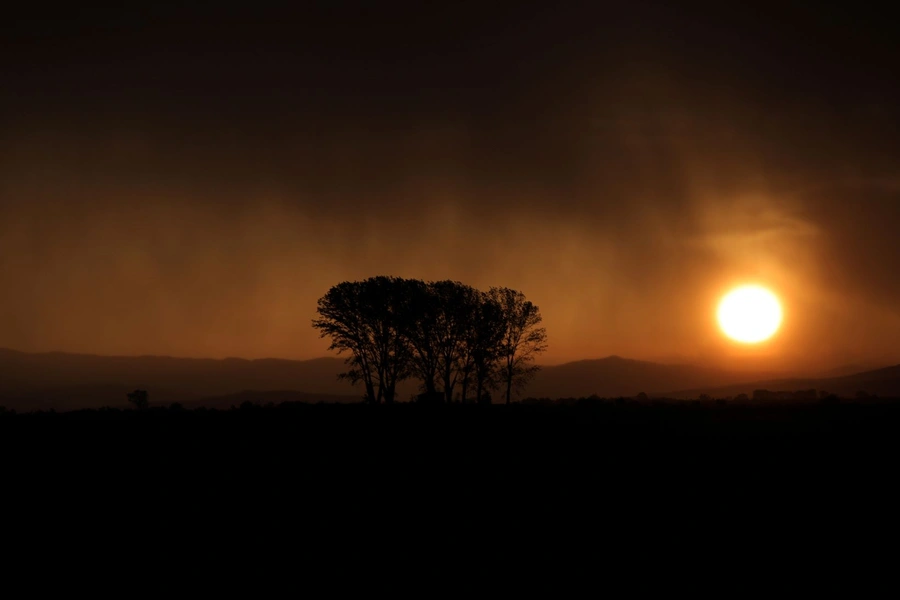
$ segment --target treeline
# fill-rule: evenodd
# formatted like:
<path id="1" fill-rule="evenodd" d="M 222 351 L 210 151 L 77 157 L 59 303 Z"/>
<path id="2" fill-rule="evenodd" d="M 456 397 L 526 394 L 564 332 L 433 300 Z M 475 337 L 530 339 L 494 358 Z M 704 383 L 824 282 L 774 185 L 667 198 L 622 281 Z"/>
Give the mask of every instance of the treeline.
<path id="1" fill-rule="evenodd" d="M 526 299 L 522 292 L 504 287 L 493 287 L 485 292 L 455 281 L 424 282 L 420 280 L 380 276 L 356 282 L 344 282 L 334 286 L 318 302 L 318 318 L 313 320 L 313 327 L 331 340 L 330 350 L 349 354 L 346 363 L 350 369 L 340 377 L 364 384 L 366 401 L 372 403 L 392 403 L 396 398 L 397 383 L 407 379 L 419 380 L 422 392 L 419 400 L 452 402 L 458 389 L 459 401 L 489 402 L 489 390 L 502 390 L 508 405 L 513 391 L 522 389 L 539 368 L 532 361 L 547 348 L 547 336 L 538 307 Z"/>

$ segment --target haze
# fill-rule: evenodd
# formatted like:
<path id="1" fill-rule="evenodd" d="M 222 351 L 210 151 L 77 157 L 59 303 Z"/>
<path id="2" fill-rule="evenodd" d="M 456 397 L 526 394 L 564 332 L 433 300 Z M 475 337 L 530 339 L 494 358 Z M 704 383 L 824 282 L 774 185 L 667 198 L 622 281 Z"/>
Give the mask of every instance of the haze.
<path id="1" fill-rule="evenodd" d="M 563 9 L 522 2 L 506 10 L 477 10 L 474 2 L 444 8 L 312 2 L 304 13 L 103 12 L 50 22 L 29 15 L 4 20 L 0 117 L 0 347 L 112 354 L 310 358 L 327 354 L 311 325 L 317 299 L 337 282 L 382 274 L 519 288 L 541 308 L 550 340 L 546 364 L 614 354 L 637 358 L 785 371 L 900 362 L 900 235 L 897 45 L 886 21 L 821 8 L 742 12 L 735 7 L 689 10 L 631 1 L 627 7 Z M 763 284 L 784 302 L 784 325 L 771 341 L 749 349 L 727 341 L 716 325 L 715 308 L 722 293 L 742 282 Z"/>

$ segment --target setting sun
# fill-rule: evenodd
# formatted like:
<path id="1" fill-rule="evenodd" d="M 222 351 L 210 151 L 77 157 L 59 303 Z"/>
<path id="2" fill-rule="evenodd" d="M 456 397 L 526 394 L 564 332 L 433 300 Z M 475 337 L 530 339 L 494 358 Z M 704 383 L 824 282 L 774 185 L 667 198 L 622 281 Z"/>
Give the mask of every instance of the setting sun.
<path id="1" fill-rule="evenodd" d="M 770 338 L 778 329 L 782 320 L 782 311 L 780 303 L 774 294 L 765 288 L 758 286 L 743 286 L 733 290 L 723 297 L 719 305 L 717 316 L 721 328 L 728 337 L 736 341 L 744 343 L 758 343 Z"/>

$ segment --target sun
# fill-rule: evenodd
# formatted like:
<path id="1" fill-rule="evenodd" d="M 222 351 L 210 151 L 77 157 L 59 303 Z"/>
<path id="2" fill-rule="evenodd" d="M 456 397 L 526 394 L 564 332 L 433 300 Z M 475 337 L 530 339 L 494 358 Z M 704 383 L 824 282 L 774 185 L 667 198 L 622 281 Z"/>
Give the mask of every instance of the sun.
<path id="1" fill-rule="evenodd" d="M 729 338 L 742 343 L 752 344 L 762 342 L 776 333 L 782 322 L 782 309 L 778 298 L 769 290 L 760 286 L 748 285 L 734 289 L 724 296 L 719 304 L 717 316 L 720 327 Z"/>

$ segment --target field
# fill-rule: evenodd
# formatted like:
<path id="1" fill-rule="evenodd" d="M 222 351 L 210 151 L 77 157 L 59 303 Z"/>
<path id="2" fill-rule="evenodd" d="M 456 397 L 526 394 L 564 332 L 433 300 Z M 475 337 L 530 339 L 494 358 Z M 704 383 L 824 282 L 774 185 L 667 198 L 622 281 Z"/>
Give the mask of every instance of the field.
<path id="1" fill-rule="evenodd" d="M 378 405 L 286 402 L 264 406 L 248 402 L 228 410 L 151 407 L 145 410 L 107 409 L 58 412 L 4 413 L 0 425 L 9 463 L 61 450 L 59 458 L 97 451 L 108 461 L 179 461 L 201 451 L 212 464 L 237 460 L 260 460 L 262 464 L 296 464 L 314 470 L 342 464 L 401 465 L 417 461 L 435 466 L 465 464 L 474 469 L 526 470 L 532 468 L 618 468 L 646 461 L 653 464 L 681 461 L 688 466 L 732 460 L 784 461 L 803 456 L 811 466 L 846 460 L 870 452 L 887 459 L 900 443 L 900 400 L 874 398 L 865 401 L 833 400 L 801 403 L 745 403 L 681 401 L 640 403 L 632 400 L 583 399 L 567 403 L 421 406 L 414 404 Z"/>
<path id="2" fill-rule="evenodd" d="M 286 404 L 228 410 L 150 408 L 143 411 L 115 409 L 0 415 L 0 452 L 4 458 L 7 525 L 29 531 L 36 524 L 73 539 L 96 535 L 99 527 L 164 547 L 170 538 L 251 553 L 288 544 L 314 553 L 337 547 L 338 556 L 366 547 L 379 554 L 399 544 L 408 551 L 492 558 L 499 544 L 513 543 L 536 553 L 613 551 L 621 560 L 686 558 L 685 548 L 703 544 L 703 552 L 765 550 L 767 559 L 792 559 L 798 545 L 827 554 L 837 541 L 864 549 L 896 524 L 895 464 L 900 448 L 900 401 L 880 401 L 767 406 L 685 403 L 643 405 L 624 401 L 584 401 L 571 406 Z"/>

